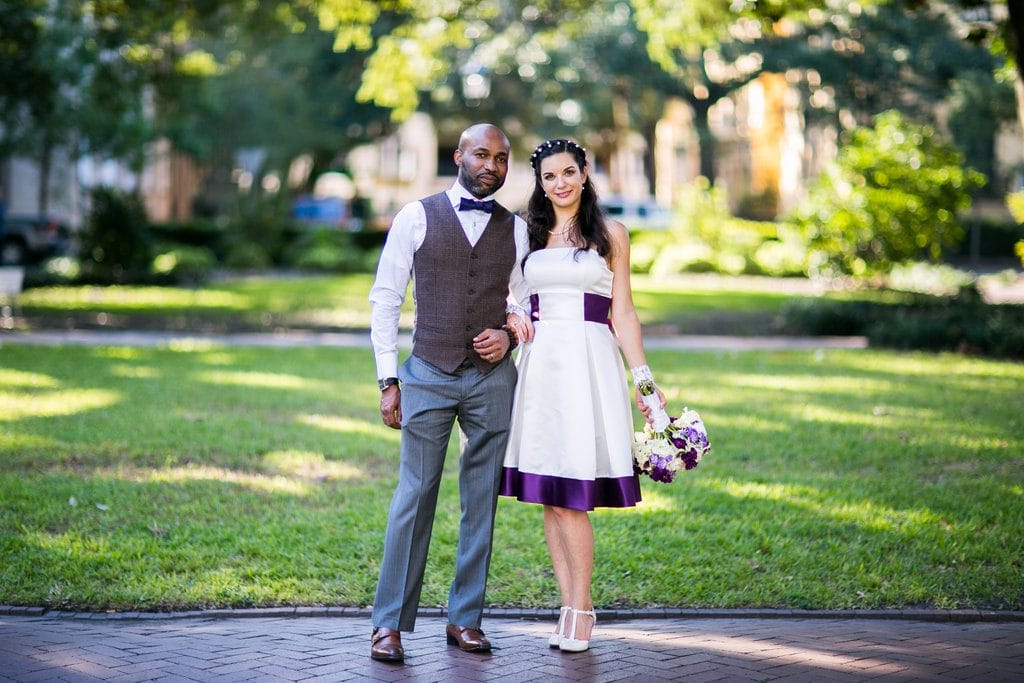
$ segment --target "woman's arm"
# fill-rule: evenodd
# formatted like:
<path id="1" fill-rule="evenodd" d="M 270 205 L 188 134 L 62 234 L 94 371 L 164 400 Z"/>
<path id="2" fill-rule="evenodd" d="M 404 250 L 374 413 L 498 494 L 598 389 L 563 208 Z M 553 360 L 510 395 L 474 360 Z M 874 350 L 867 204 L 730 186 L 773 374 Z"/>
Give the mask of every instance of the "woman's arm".
<path id="1" fill-rule="evenodd" d="M 607 221 L 612 240 L 612 250 L 610 268 L 613 274 L 611 317 L 612 325 L 627 363 L 631 369 L 647 365 L 643 347 L 640 323 L 633 303 L 630 279 L 629 250 L 629 231 L 618 221 Z M 640 393 L 636 390 L 636 403 L 645 416 L 649 416 L 649 408 L 643 403 Z M 655 388 L 663 408 L 665 404 L 665 397 L 661 390 Z"/>

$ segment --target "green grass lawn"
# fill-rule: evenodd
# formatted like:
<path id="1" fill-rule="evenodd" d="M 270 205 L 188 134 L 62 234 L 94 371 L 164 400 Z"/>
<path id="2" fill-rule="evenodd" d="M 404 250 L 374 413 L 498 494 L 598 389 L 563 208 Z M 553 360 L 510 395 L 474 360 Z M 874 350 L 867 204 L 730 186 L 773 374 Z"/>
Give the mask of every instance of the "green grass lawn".
<path id="1" fill-rule="evenodd" d="M 261 330 L 279 328 L 367 328 L 371 317 L 368 295 L 374 277 L 368 273 L 331 276 L 286 277 L 256 277 L 211 284 L 200 288 L 125 286 L 66 286 L 29 289 L 19 297 L 19 308 L 31 327 L 65 327 L 69 321 L 78 326 L 91 326 L 196 330 Z M 644 324 L 659 331 L 705 333 L 763 334 L 769 331 L 783 304 L 800 296 L 750 288 L 724 277 L 711 280 L 714 285 L 657 281 L 644 276 L 634 276 L 634 298 Z M 401 324 L 408 329 L 412 323 L 412 296 L 408 296 Z"/>
<path id="2" fill-rule="evenodd" d="M 374 276 L 363 273 L 332 276 L 256 277 L 219 282 L 196 288 L 141 286 L 58 286 L 29 289 L 20 295 L 18 302 L 22 313 L 31 324 L 47 326 L 69 319 L 79 324 L 97 324 L 115 327 L 190 329 L 213 327 L 235 329 L 269 329 L 277 327 L 331 327 L 354 328 L 368 327 L 370 315 L 368 295 Z M 411 325 L 412 304 L 410 298 L 404 324 Z"/>
<path id="3" fill-rule="evenodd" d="M 185 343 L 162 348 L 0 346 L 0 603 L 95 609 L 144 609 L 291 604 L 367 605 L 372 601 L 388 502 L 395 482 L 399 434 L 380 425 L 371 353 L 366 349 L 252 349 Z M 701 466 L 670 485 L 644 481 L 642 505 L 633 510 L 599 511 L 592 516 L 598 541 L 593 595 L 598 606 L 666 606 L 860 608 L 907 606 L 1024 608 L 1024 365 L 956 356 L 859 351 L 744 353 L 686 353 L 658 351 L 649 358 L 676 411 L 685 403 L 702 411 L 715 447 Z M 557 606 L 557 593 L 544 548 L 540 507 L 501 500 L 488 598 L 490 605 Z M 439 605 L 446 599 L 457 535 L 456 453 L 452 448 L 439 502 L 422 604 Z"/>

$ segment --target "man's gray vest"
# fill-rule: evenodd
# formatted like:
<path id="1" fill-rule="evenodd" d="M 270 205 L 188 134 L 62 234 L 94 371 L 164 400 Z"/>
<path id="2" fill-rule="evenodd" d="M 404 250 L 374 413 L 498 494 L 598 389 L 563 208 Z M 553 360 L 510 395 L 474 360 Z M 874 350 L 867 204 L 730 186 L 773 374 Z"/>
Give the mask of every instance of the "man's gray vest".
<path id="1" fill-rule="evenodd" d="M 442 192 L 421 200 L 426 214 L 426 234 L 423 242 L 414 255 L 416 318 L 413 337 L 413 354 L 441 370 L 451 373 L 468 357 L 483 373 L 493 368 L 473 350 L 473 338 L 486 328 L 499 329 L 504 325 L 509 279 L 515 260 L 514 216 L 497 203 L 486 227 L 475 246 L 471 246 L 446 193 Z"/>

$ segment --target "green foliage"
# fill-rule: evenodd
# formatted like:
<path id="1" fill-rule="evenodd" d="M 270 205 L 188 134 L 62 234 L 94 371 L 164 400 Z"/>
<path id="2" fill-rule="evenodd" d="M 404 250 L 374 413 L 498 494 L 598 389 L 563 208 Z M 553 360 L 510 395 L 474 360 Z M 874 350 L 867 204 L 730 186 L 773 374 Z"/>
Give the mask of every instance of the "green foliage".
<path id="1" fill-rule="evenodd" d="M 47 259 L 35 267 L 26 268 L 24 280 L 24 289 L 38 287 L 61 285 L 70 285 L 79 281 L 82 273 L 81 261 L 77 258 L 72 256 L 60 256 Z"/>
<path id="2" fill-rule="evenodd" d="M 87 280 L 119 283 L 139 281 L 145 279 L 150 263 L 151 253 L 151 236 L 145 211 L 139 198 L 135 195 L 104 187 L 98 187 L 91 192 L 91 210 L 82 239 L 83 274 Z"/>
<path id="3" fill-rule="evenodd" d="M 151 232 L 156 240 L 170 243 L 209 248 L 219 255 L 223 253 L 227 231 L 221 222 L 209 219 L 193 219 L 188 221 L 155 223 L 151 225 Z"/>
<path id="4" fill-rule="evenodd" d="M 1017 241 L 1024 238 L 1024 223 L 997 217 L 970 216 L 964 220 L 968 231 L 969 237 L 953 247 L 944 251 L 947 256 L 973 256 L 1005 258 L 1013 253 L 1014 245 Z"/>
<path id="5" fill-rule="evenodd" d="M 259 245 L 246 242 L 238 242 L 229 247 L 224 258 L 224 265 L 233 270 L 246 271 L 257 271 L 267 269 L 272 263 L 266 250 Z"/>
<path id="6" fill-rule="evenodd" d="M 966 286 L 955 296 L 939 297 L 918 294 L 905 296 L 894 302 L 823 299 L 806 300 L 787 304 L 782 313 L 785 329 L 791 333 L 819 335 L 866 335 L 872 345 L 894 348 L 937 351 L 946 350 L 1024 360 L 1024 305 L 984 304 L 974 286 Z"/>
<path id="7" fill-rule="evenodd" d="M 286 261 L 284 252 L 300 232 L 289 216 L 289 198 L 282 193 L 274 196 L 257 196 L 242 202 L 239 207 L 237 217 L 228 224 L 224 243 L 230 247 L 241 244 L 254 245 L 262 249 L 273 263 L 282 263 Z"/>
<path id="8" fill-rule="evenodd" d="M 1008 209 L 1016 222 L 1020 224 L 1024 225 L 1024 189 L 1019 191 L 1008 193 L 1005 200 Z"/>
<path id="9" fill-rule="evenodd" d="M 816 269 L 824 271 L 833 270 L 858 276 L 890 270 L 894 264 L 918 258 L 939 259 L 944 247 L 957 244 L 964 232 L 957 215 L 970 206 L 970 194 L 984 183 L 984 177 L 976 171 L 961 168 L 962 156 L 955 148 L 940 141 L 930 127 L 913 124 L 897 112 L 890 111 L 876 116 L 873 127 L 854 129 L 833 165 L 819 176 L 811 186 L 807 200 L 797 209 L 792 219 L 804 232 L 816 254 Z"/>
<path id="10" fill-rule="evenodd" d="M 718 187 L 709 187 L 705 179 L 701 178 L 680 189 L 680 198 L 677 203 L 671 233 L 673 240 L 659 246 L 653 256 L 649 247 L 640 246 L 634 259 L 634 269 L 660 276 L 683 272 L 715 272 L 731 274 L 803 275 L 807 268 L 807 251 L 800 232 L 788 226 L 779 226 L 772 222 L 747 220 L 733 217 L 729 212 L 724 190 Z"/>
<path id="11" fill-rule="evenodd" d="M 209 248 L 182 245 L 178 245 L 173 247 L 160 249 L 151 264 L 151 271 L 158 281 L 182 285 L 194 286 L 206 281 L 218 263 L 213 252 Z"/>
<path id="12" fill-rule="evenodd" d="M 965 287 L 971 286 L 976 280 L 976 275 L 943 263 L 914 262 L 895 265 L 886 277 L 886 284 L 888 288 L 898 291 L 950 296 L 959 292 Z"/>
<path id="13" fill-rule="evenodd" d="M 286 258 L 293 265 L 303 270 L 333 272 L 345 272 L 368 271 L 366 253 L 355 245 L 350 233 L 334 229 L 316 229 L 301 235 L 289 249 Z"/>

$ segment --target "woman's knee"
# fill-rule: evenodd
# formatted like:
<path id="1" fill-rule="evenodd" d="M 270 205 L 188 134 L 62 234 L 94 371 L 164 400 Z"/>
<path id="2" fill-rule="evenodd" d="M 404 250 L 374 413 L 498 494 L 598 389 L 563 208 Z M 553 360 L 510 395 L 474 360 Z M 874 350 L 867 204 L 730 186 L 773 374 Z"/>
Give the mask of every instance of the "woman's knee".
<path id="1" fill-rule="evenodd" d="M 581 521 L 588 518 L 588 512 L 569 508 L 547 505 L 546 504 L 545 509 L 558 523 L 569 523 Z"/>

